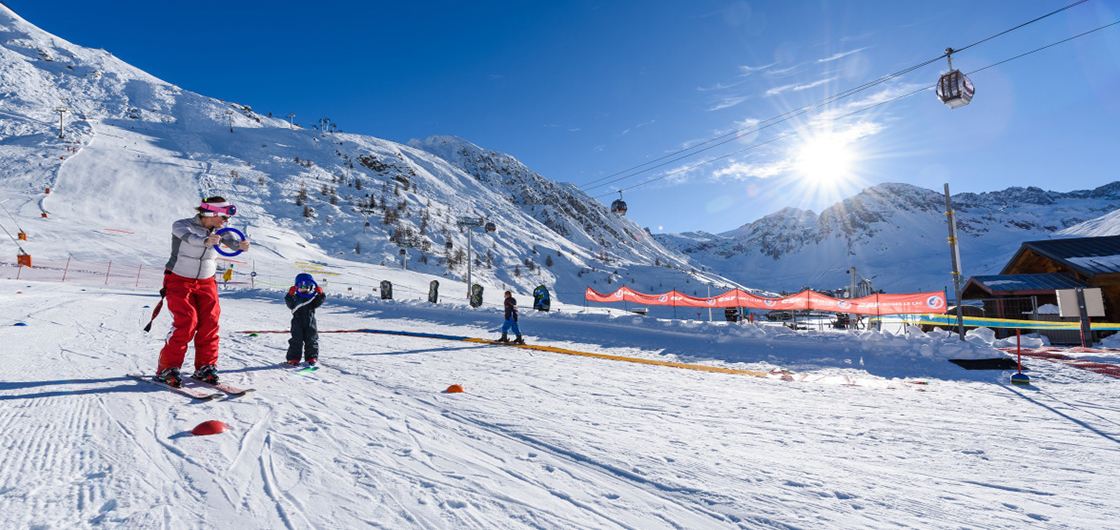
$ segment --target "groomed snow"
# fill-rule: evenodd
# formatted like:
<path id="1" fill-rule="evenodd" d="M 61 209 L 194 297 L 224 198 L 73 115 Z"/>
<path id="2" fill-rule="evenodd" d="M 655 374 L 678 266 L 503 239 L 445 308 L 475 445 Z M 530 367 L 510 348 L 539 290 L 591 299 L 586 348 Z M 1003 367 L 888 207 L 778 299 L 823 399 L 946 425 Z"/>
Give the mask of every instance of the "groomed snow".
<path id="1" fill-rule="evenodd" d="M 579 313 L 579 306 L 561 306 L 559 314 L 524 311 L 521 324 L 530 342 L 582 351 L 760 371 L 789 370 L 787 379 L 715 373 L 436 339 L 365 333 L 323 333 L 321 370 L 304 377 L 274 365 L 283 358 L 287 334 L 248 335 L 243 331 L 286 330 L 288 315 L 277 291 L 222 291 L 222 371 L 225 381 L 257 390 L 244 397 L 200 403 L 123 375 L 152 369 L 170 318 L 164 313 L 148 335 L 140 331 L 158 297 L 147 291 L 0 280 L 0 341 L 6 343 L 0 395 L 0 528 L 943 528 L 1108 528 L 1120 514 L 1116 466 L 1120 460 L 1120 380 L 1054 363 L 1026 359 L 1033 387 L 1010 386 L 1008 371 L 963 371 L 945 358 L 1000 356 L 979 332 L 963 343 L 946 333 L 794 332 L 783 328 Z M 376 300 L 333 293 L 318 313 L 321 330 L 377 329 L 493 338 L 500 319 L 498 308 Z M 192 436 L 192 427 L 215 418 L 231 427 L 225 434 Z M 463 385 L 465 394 L 444 393 L 451 384 Z"/>

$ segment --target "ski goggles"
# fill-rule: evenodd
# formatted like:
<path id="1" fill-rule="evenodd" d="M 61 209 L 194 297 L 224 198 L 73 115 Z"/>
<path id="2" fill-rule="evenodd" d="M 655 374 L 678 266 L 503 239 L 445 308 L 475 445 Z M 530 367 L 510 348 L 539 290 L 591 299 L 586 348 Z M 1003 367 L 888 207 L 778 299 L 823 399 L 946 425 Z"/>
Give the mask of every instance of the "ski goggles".
<path id="1" fill-rule="evenodd" d="M 237 209 L 235 205 L 226 202 L 218 203 L 208 203 L 202 202 L 199 207 L 204 211 L 200 214 L 205 217 L 211 217 L 220 215 L 227 217 L 236 215 Z"/>

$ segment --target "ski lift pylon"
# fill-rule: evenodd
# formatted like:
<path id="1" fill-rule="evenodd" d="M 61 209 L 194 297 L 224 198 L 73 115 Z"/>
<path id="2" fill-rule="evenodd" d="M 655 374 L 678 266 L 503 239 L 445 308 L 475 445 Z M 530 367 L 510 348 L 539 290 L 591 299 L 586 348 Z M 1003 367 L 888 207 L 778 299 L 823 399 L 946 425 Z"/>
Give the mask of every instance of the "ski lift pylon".
<path id="1" fill-rule="evenodd" d="M 958 108 L 969 104 L 975 92 L 975 88 L 969 78 L 959 70 L 952 68 L 951 61 L 952 48 L 946 48 L 946 55 L 950 71 L 940 77 L 936 87 L 936 93 L 938 98 L 952 109 Z"/>
<path id="2" fill-rule="evenodd" d="M 612 202 L 610 209 L 613 214 L 621 216 L 625 215 L 627 211 L 627 204 L 622 199 L 622 192 L 623 191 L 619 190 L 620 198 Z"/>

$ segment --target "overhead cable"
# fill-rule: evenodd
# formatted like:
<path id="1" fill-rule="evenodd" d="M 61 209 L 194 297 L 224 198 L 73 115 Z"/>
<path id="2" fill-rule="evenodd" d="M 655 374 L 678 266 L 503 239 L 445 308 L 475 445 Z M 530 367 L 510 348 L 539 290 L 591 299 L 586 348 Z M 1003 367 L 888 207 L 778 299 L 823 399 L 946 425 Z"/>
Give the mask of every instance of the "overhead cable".
<path id="1" fill-rule="evenodd" d="M 818 126 L 819 124 L 798 128 L 771 139 L 694 165 L 686 168 L 680 169 L 626 188 L 622 188 L 618 191 L 630 190 L 674 175 L 679 174 L 716 161 L 789 137 L 794 133 Z M 980 68 L 969 72 L 965 75 L 971 75 L 994 67 L 1073 40 L 1116 25 L 1120 24 L 1120 20 L 1096 28 L 1047 45 Z M 826 120 L 820 123 L 828 123 L 840 120 L 895 101 L 935 88 L 936 85 L 930 85 L 914 91 Z M 641 172 L 625 176 L 588 188 L 592 189 L 630 178 L 654 168 L 663 166 L 681 159 L 679 158 L 650 168 Z M 597 197 L 604 197 L 608 195 L 598 195 Z M 613 195 L 613 190 L 609 195 Z"/>
<path id="2" fill-rule="evenodd" d="M 773 126 L 853 95 L 948 57 L 948 53 L 944 53 L 937 57 L 884 76 L 801 107 L 772 117 L 750 126 L 720 135 L 690 147 L 673 152 L 644 163 L 605 176 L 587 183 L 580 187 L 586 190 L 594 189 L 621 180 L 628 179 L 649 171 L 696 155 L 735 140 L 742 134 L 752 134 Z M 1088 1 L 1078 1 L 1032 20 L 990 36 L 958 49 L 952 50 L 954 54 L 1011 32 Z M 595 184 L 621 175 L 621 177 L 599 184 Z M 649 166 L 672 157 L 677 157 L 659 164 Z M 713 142 L 719 142 L 709 146 Z"/>

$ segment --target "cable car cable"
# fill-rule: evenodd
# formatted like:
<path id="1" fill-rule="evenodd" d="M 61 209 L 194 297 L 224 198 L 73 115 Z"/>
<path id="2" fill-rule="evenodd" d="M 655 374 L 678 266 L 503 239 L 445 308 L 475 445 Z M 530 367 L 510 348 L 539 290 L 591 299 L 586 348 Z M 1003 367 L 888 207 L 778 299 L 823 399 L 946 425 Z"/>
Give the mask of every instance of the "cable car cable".
<path id="1" fill-rule="evenodd" d="M 747 151 L 786 138 L 797 132 L 819 126 L 819 124 L 795 129 L 771 139 L 700 163 L 653 178 L 626 188 L 622 188 L 617 191 L 624 191 L 631 190 L 662 179 Z M 1099 27 L 1012 57 L 969 72 L 967 74 L 973 74 L 1035 53 L 1052 47 L 1099 31 L 1120 24 L 1119 20 Z M 886 100 L 877 103 L 825 121 L 822 123 L 831 123 L 877 107 L 903 99 L 934 88 L 937 85 L 930 85 L 911 92 Z M 630 178 L 628 176 L 613 180 L 603 185 Z M 600 195 L 594 198 L 606 197 L 613 193 Z"/>
<path id="2" fill-rule="evenodd" d="M 937 57 L 863 84 L 807 105 L 767 119 L 748 127 L 730 132 L 710 139 L 688 148 L 669 153 L 650 161 L 605 176 L 587 183 L 582 188 L 586 190 L 594 189 L 621 179 L 616 179 L 606 183 L 588 186 L 615 176 L 631 172 L 648 165 L 678 155 L 682 156 L 622 177 L 622 179 L 633 177 L 665 165 L 687 158 L 737 139 L 740 134 L 757 132 L 776 124 L 783 122 L 839 100 L 846 98 L 895 78 L 946 58 L 950 54 L 944 53 Z M 960 48 L 952 50 L 954 54 L 1001 36 L 1086 2 L 1089 0 L 1078 0 L 1078 1 L 1019 25 Z M 729 137 L 733 137 L 717 144 L 697 150 L 697 148 Z"/>

